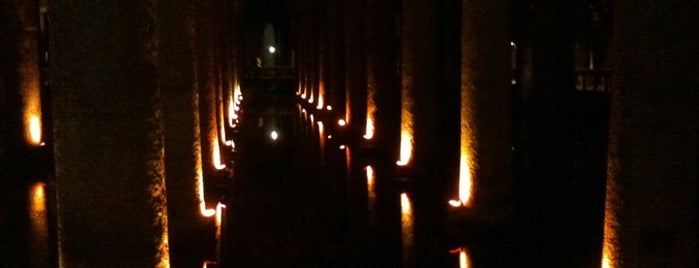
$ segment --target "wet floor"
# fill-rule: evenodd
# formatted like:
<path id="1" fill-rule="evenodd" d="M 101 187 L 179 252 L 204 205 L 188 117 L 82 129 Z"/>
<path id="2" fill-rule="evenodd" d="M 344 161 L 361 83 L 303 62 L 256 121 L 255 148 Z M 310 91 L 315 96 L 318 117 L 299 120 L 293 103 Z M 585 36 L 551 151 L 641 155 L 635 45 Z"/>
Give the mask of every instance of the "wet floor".
<path id="1" fill-rule="evenodd" d="M 225 200 L 228 206 L 221 253 L 223 267 L 594 267 L 598 265 L 601 248 L 599 226 L 600 213 L 594 210 L 599 204 L 588 202 L 590 194 L 570 206 L 573 210 L 544 203 L 549 198 L 518 194 L 519 198 L 528 196 L 529 200 L 513 207 L 519 210 L 507 221 L 493 224 L 477 220 L 467 212 L 448 206 L 446 201 L 423 195 L 418 186 L 397 176 L 392 161 L 378 162 L 362 153 L 363 148 L 351 148 L 342 138 L 344 129 L 322 111 L 298 99 L 261 105 L 248 102 L 236 138 L 235 168 L 232 183 Z"/>
<path id="2" fill-rule="evenodd" d="M 363 149 L 350 147 L 343 139 L 343 128 L 313 107 L 300 105 L 294 98 L 281 98 L 277 101 L 262 103 L 243 101 L 240 124 L 233 135 L 236 146 L 233 159 L 233 174 L 230 178 L 221 201 L 226 207 L 221 227 L 220 251 L 216 255 L 220 258 L 217 267 L 597 267 L 601 248 L 594 207 L 583 200 L 571 206 L 580 210 L 540 208 L 528 204 L 541 204 L 546 198 L 533 196 L 523 205 L 516 205 L 517 211 L 512 219 L 496 224 L 475 221 L 464 211 L 449 207 L 445 199 L 436 202 L 416 185 L 397 176 L 392 161 L 380 163 L 362 153 Z M 3 206 L 0 220 L 2 267 L 50 267 L 55 259 L 56 243 L 51 239 L 54 222 L 48 216 L 50 191 L 41 179 L 24 183 L 4 184 L 0 195 Z"/>

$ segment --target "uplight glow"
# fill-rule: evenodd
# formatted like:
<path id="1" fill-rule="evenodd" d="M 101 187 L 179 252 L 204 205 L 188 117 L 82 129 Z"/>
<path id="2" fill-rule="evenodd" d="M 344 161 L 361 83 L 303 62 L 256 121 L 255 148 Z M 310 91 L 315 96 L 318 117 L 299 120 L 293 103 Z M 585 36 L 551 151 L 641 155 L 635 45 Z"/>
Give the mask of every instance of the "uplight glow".
<path id="1" fill-rule="evenodd" d="M 273 140 L 277 140 L 279 136 L 280 135 L 276 132 L 278 131 L 273 131 L 275 130 L 271 131 L 270 136 L 271 139 Z"/>
<path id="2" fill-rule="evenodd" d="M 615 268 L 619 267 L 617 261 L 619 257 L 618 246 L 619 243 L 617 235 L 618 224 L 617 213 L 616 209 L 620 208 L 616 190 L 617 191 L 615 183 L 607 179 L 607 194 L 605 206 L 605 215 L 603 231 L 603 238 L 602 253 L 601 268 Z"/>
<path id="3" fill-rule="evenodd" d="M 371 140 L 374 136 L 374 125 L 373 116 L 371 117 L 367 117 L 366 127 L 364 136 L 362 137 L 367 140 Z"/>
<path id="4" fill-rule="evenodd" d="M 461 205 L 466 206 L 468 205 L 471 198 L 472 184 L 472 178 L 468 154 L 462 151 L 460 159 L 459 189 L 458 194 Z"/>
<path id="5" fill-rule="evenodd" d="M 214 142 L 213 155 L 213 162 L 215 169 L 220 170 L 224 169 L 226 166 L 226 165 L 222 163 L 220 149 L 219 143 L 217 141 L 215 144 Z"/>
<path id="6" fill-rule="evenodd" d="M 201 168 L 201 166 L 198 167 L 196 183 L 198 190 L 198 192 L 197 190 L 199 202 L 200 210 L 201 215 L 205 217 L 210 217 L 215 215 L 217 210 L 213 209 L 208 209 L 206 208 L 205 197 L 204 189 L 203 174 Z"/>
<path id="7" fill-rule="evenodd" d="M 18 71 L 19 97 L 22 104 L 22 116 L 25 141 L 31 145 L 41 145 L 41 121 L 40 119 L 42 114 L 41 105 L 39 70 L 37 62 L 38 58 L 34 57 L 29 54 L 23 54 L 18 57 L 19 62 L 17 70 Z M 23 44 L 32 47 L 36 48 L 36 42 L 25 38 Z M 28 52 L 34 50 L 25 50 Z"/>
<path id="8" fill-rule="evenodd" d="M 42 136 L 41 125 L 41 121 L 38 115 L 31 115 L 29 118 L 29 128 L 30 140 L 32 144 L 37 145 L 41 145 Z"/>
<path id="9" fill-rule="evenodd" d="M 462 206 L 468 206 L 472 198 L 472 193 L 475 164 L 473 156 L 474 154 L 473 144 L 474 140 L 474 131 L 472 122 L 473 120 L 472 110 L 473 104 L 468 94 L 462 92 L 460 107 L 460 157 L 459 170 L 458 193 L 458 199 Z"/>
<path id="10" fill-rule="evenodd" d="M 401 132 L 400 151 L 400 159 L 396 163 L 400 166 L 407 166 L 411 159 L 413 144 L 412 128 L 406 128 Z"/>
<path id="11" fill-rule="evenodd" d="M 323 109 L 324 107 L 325 88 L 324 81 L 321 79 L 319 82 L 318 87 L 318 91 L 317 104 L 316 108 L 319 110 Z"/>
<path id="12" fill-rule="evenodd" d="M 374 135 L 374 127 L 375 115 L 377 108 L 376 109 L 375 96 L 376 93 L 374 87 L 367 87 L 367 101 L 366 122 L 366 126 L 365 133 L 363 137 L 367 140 L 371 140 Z"/>

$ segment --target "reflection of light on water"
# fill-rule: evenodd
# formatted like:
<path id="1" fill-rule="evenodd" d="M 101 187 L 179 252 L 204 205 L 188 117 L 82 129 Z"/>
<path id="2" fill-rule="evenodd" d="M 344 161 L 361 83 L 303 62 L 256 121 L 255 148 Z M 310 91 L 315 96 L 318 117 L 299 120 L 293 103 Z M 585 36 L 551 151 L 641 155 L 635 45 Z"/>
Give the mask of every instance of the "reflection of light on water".
<path id="1" fill-rule="evenodd" d="M 215 235 L 217 240 L 221 238 L 222 217 L 222 212 L 226 207 L 226 206 L 219 202 L 216 207 L 216 214 L 215 221 L 216 231 Z"/>
<path id="2" fill-rule="evenodd" d="M 30 235 L 30 241 L 29 239 L 31 257 L 30 262 L 30 267 L 46 267 L 49 263 L 49 252 L 48 229 L 46 202 L 45 184 L 40 182 L 32 186 L 29 191 Z"/>
<path id="3" fill-rule="evenodd" d="M 411 202 L 407 194 L 408 193 L 401 193 L 401 220 L 402 234 L 403 256 L 403 261 L 406 266 L 410 262 L 411 250 L 413 243 L 413 222 L 414 222 L 411 204 Z"/>
<path id="4" fill-rule="evenodd" d="M 375 174 L 372 166 L 366 166 L 365 169 L 367 181 L 367 188 L 369 203 L 373 204 L 376 198 L 375 191 Z"/>
<path id="5" fill-rule="evenodd" d="M 321 152 L 325 147 L 325 138 L 324 129 L 324 125 L 322 121 L 317 121 L 319 122 L 316 122 L 318 126 L 319 144 Z"/>
<path id="6" fill-rule="evenodd" d="M 469 266 L 468 256 L 465 250 L 461 250 L 459 254 L 459 260 L 460 268 L 468 268 Z"/>
<path id="7" fill-rule="evenodd" d="M 401 134 L 400 149 L 400 160 L 396 162 L 400 166 L 404 166 L 408 165 L 411 158 L 413 142 L 412 129 L 407 127 L 402 130 Z"/>
<path id="8" fill-rule="evenodd" d="M 469 268 L 470 266 L 470 260 L 467 249 L 463 247 L 461 247 L 448 251 L 452 254 L 458 254 L 459 256 L 459 268 Z"/>

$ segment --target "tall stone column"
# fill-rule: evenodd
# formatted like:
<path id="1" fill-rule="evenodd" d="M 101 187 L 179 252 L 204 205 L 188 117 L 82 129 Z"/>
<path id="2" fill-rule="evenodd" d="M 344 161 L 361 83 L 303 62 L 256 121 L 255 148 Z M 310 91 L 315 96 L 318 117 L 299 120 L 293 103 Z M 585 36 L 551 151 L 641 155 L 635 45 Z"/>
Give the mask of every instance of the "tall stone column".
<path id="1" fill-rule="evenodd" d="M 359 0 L 357 1 L 344 1 L 344 32 L 345 48 L 344 52 L 345 62 L 345 111 L 350 129 L 351 137 L 361 136 L 365 124 L 366 90 L 365 49 L 364 24 L 362 20 L 356 17 L 356 13 L 366 11 L 364 1 Z"/>
<path id="2" fill-rule="evenodd" d="M 496 1 L 467 1 L 462 3 L 461 40 L 461 160 L 467 163 L 461 163 L 462 175 L 465 171 L 471 179 L 471 183 L 463 182 L 472 185 L 468 188 L 462 187 L 461 191 L 468 191 L 464 197 L 471 200 L 462 200 L 474 213 L 476 218 L 502 221 L 511 211 L 511 137 L 510 102 L 511 94 L 509 76 L 510 78 L 510 14 L 509 1 L 498 0 Z"/>
<path id="3" fill-rule="evenodd" d="M 603 267 L 697 267 L 697 240 L 697 135 L 699 120 L 699 94 L 695 68 L 699 62 L 699 56 L 694 51 L 697 43 L 695 11 L 699 8 L 697 1 L 686 0 L 660 4 L 650 1 L 615 1 L 613 8 L 613 76 L 611 98 L 611 114 L 608 158 L 604 249 L 603 254 Z"/>
<path id="4" fill-rule="evenodd" d="M 444 227 L 447 204 L 446 192 L 448 171 L 446 167 L 451 166 L 443 159 L 449 159 L 450 152 L 455 152 L 458 145 L 457 133 L 444 131 L 452 117 L 458 123 L 458 117 L 444 113 L 448 101 L 458 101 L 458 87 L 444 88 L 441 80 L 444 66 L 441 60 L 442 42 L 440 19 L 442 12 L 439 1 L 427 0 L 403 0 L 400 23 L 401 103 L 401 140 L 400 165 L 406 165 L 408 169 L 413 171 L 412 176 L 414 191 L 408 191 L 414 212 L 414 244 L 405 246 L 404 254 L 410 264 L 416 267 L 431 266 L 446 266 L 445 260 L 448 250 L 443 243 L 445 238 Z M 405 148 L 406 144 L 412 144 L 412 153 Z M 454 96 L 449 100 L 444 100 L 450 94 Z"/>
<path id="5" fill-rule="evenodd" d="M 326 8 L 327 20 L 327 55 L 326 59 L 328 66 L 325 85 L 327 95 L 326 100 L 327 104 L 331 105 L 336 116 L 341 117 L 345 116 L 344 109 L 345 98 L 344 75 L 344 33 L 342 28 L 344 19 L 343 5 L 343 1 L 329 1 Z"/>
<path id="6" fill-rule="evenodd" d="M 195 253 L 201 249 L 202 223 L 200 208 L 199 186 L 201 174 L 201 148 L 199 132 L 196 71 L 194 44 L 195 26 L 195 3 L 191 1 L 173 1 L 166 0 L 157 2 L 158 22 L 158 55 L 160 74 L 160 84 L 163 103 L 163 114 L 164 124 L 166 181 L 168 192 L 168 209 L 170 248 L 172 253 L 171 262 L 174 267 L 193 267 L 201 264 L 200 255 Z"/>
<path id="7" fill-rule="evenodd" d="M 60 1 L 52 3 L 52 17 L 51 48 L 53 60 L 55 135 L 55 154 L 58 219 L 59 263 L 61 267 L 169 267 L 163 133 L 158 78 L 154 5 L 152 1 L 105 2 L 77 2 Z"/>
<path id="8" fill-rule="evenodd" d="M 366 98 L 365 105 L 358 105 L 352 109 L 364 109 L 356 112 L 359 116 L 356 120 L 364 121 L 358 134 L 360 138 L 366 134 L 366 125 L 368 113 L 373 110 L 375 118 L 374 124 L 375 128 L 371 141 L 375 146 L 375 156 L 371 159 L 375 173 L 375 188 L 376 204 L 383 204 L 376 207 L 376 231 L 374 243 L 370 244 L 369 253 L 379 267 L 394 266 L 401 261 L 399 253 L 402 249 L 401 238 L 401 220 L 400 193 L 392 176 L 398 151 L 400 139 L 400 114 L 401 102 L 398 75 L 398 58 L 400 54 L 398 42 L 398 27 L 397 20 L 400 15 L 400 0 L 373 0 L 366 2 L 365 25 L 364 30 L 367 42 L 365 43 L 366 63 Z M 374 96 L 374 110 L 369 104 Z M 344 16 L 352 16 L 350 12 Z"/>
<path id="9" fill-rule="evenodd" d="M 401 103 L 399 82 L 397 74 L 398 60 L 400 53 L 398 42 L 398 31 L 397 18 L 400 14 L 399 1 L 395 0 L 382 0 L 367 2 L 366 27 L 366 39 L 373 41 L 366 44 L 367 60 L 366 64 L 367 90 L 367 106 L 362 119 L 366 121 L 366 117 L 373 111 L 375 118 L 375 130 L 372 138 L 379 147 L 377 152 L 382 156 L 377 158 L 384 160 L 389 164 L 394 166 L 399 146 L 400 132 L 400 115 Z M 373 98 L 375 110 L 369 104 Z"/>
<path id="10" fill-rule="evenodd" d="M 215 178 L 216 170 L 214 163 L 214 156 L 218 141 L 216 93 L 218 89 L 217 82 L 217 61 L 215 57 L 217 40 L 212 9 L 216 7 L 213 6 L 214 0 L 205 0 L 196 2 L 195 36 L 197 76 L 199 115 L 201 146 L 201 163 L 204 180 L 208 182 Z M 212 192 L 206 190 L 211 189 L 212 183 L 208 183 L 204 185 L 206 192 Z"/>
<path id="11" fill-rule="evenodd" d="M 0 171 L 0 235 L 0 263 L 9 267 L 41 267 L 50 265 L 50 258 L 46 224 L 36 220 L 46 218 L 45 210 L 39 213 L 35 209 L 34 203 L 27 199 L 27 194 L 32 188 L 28 185 L 37 181 L 47 182 L 45 174 L 50 169 L 45 158 L 37 158 L 37 152 L 43 152 L 46 147 L 39 147 L 45 136 L 42 132 L 42 102 L 40 94 L 40 81 L 38 39 L 39 35 L 37 1 L 3 1 L 0 5 L 0 57 Z"/>
<path id="12" fill-rule="evenodd" d="M 39 146 L 43 139 L 41 131 L 42 115 L 40 84 L 39 57 L 38 40 L 39 36 L 38 13 L 38 7 L 36 2 L 28 1 L 8 1 L 1 5 L 0 20 L 0 36 L 3 41 L 0 54 L 2 78 L 2 89 L 0 97 L 0 108 L 3 132 L 0 136 L 0 152 L 9 158 L 13 158 L 26 152 L 29 148 Z"/>

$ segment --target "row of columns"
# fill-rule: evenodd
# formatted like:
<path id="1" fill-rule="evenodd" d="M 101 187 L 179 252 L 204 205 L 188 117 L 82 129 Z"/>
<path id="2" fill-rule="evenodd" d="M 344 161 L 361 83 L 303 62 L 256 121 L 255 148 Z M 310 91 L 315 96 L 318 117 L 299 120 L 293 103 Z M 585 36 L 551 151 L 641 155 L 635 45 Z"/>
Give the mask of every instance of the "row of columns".
<path id="1" fill-rule="evenodd" d="M 523 234 L 520 242 L 537 244 L 517 256 L 526 263 L 552 265 L 582 261 L 591 265 L 602 264 L 595 260 L 578 260 L 565 257 L 574 254 L 603 257 L 600 251 L 603 220 L 605 224 L 604 258 L 628 259 L 629 267 L 640 265 L 644 259 L 660 260 L 660 256 L 642 255 L 632 251 L 656 238 L 666 242 L 662 254 L 679 264 L 695 263 L 686 253 L 689 248 L 696 248 L 696 236 L 678 236 L 675 232 L 692 232 L 685 228 L 672 231 L 662 226 L 685 226 L 696 219 L 696 213 L 691 211 L 694 201 L 696 170 L 667 168 L 644 162 L 648 174 L 662 173 L 678 182 L 659 187 L 669 193 L 687 185 L 679 195 L 661 201 L 641 202 L 635 194 L 643 192 L 650 196 L 663 179 L 640 179 L 640 172 L 629 172 L 638 160 L 627 160 L 634 152 L 651 144 L 686 147 L 663 156 L 667 164 L 673 161 L 695 166 L 696 114 L 688 105 L 697 98 L 688 85 L 691 80 L 676 66 L 665 72 L 656 72 L 646 64 L 630 65 L 626 62 L 644 61 L 642 55 L 664 55 L 653 59 L 665 69 L 672 63 L 694 64 L 695 58 L 687 57 L 682 45 L 690 43 L 661 33 L 660 26 L 645 28 L 649 21 L 660 18 L 673 30 L 686 30 L 685 25 L 671 26 L 671 22 L 684 19 L 669 16 L 681 5 L 645 6 L 648 16 L 639 18 L 633 14 L 638 11 L 622 2 L 614 5 L 616 42 L 611 46 L 616 58 L 613 87 L 606 218 L 602 219 L 601 195 L 605 190 L 596 181 L 604 179 L 580 174 L 602 174 L 597 171 L 579 170 L 579 127 L 577 105 L 582 103 L 574 89 L 574 43 L 585 6 L 577 3 L 547 3 L 531 1 L 513 6 L 508 1 L 455 3 L 407 0 L 403 1 L 345 1 L 343 5 L 344 26 L 328 23 L 328 14 L 309 9 L 303 17 L 316 11 L 320 20 L 305 20 L 306 27 L 324 35 L 304 32 L 299 40 L 304 54 L 318 54 L 321 59 L 299 69 L 301 77 L 324 78 L 324 63 L 333 57 L 344 72 L 344 86 L 325 86 L 325 95 L 344 96 L 345 106 L 339 117 L 348 119 L 351 144 L 361 144 L 370 118 L 375 122 L 374 137 L 376 158 L 390 166 L 401 157 L 401 141 L 406 127 L 412 131 L 409 136 L 412 151 L 407 167 L 396 170 L 408 169 L 418 188 L 415 207 L 443 208 L 441 204 L 456 196 L 459 163 L 464 161 L 473 180 L 467 208 L 455 212 L 475 227 L 523 220 L 523 225 L 516 228 L 515 234 Z M 434 248 L 445 234 L 415 234 L 420 246 L 417 263 L 426 263 L 445 250 Z M 446 210 L 432 212 L 415 222 L 439 230 L 452 213 Z M 633 128 L 628 120 L 619 118 L 619 112 L 649 126 L 637 142 L 619 137 Z M 616 234 L 637 225 L 629 223 L 641 215 L 629 211 L 641 209 L 646 219 L 658 219 L 653 225 Z M 680 80 L 669 91 L 676 106 L 669 102 L 655 103 L 658 92 L 668 92 L 667 77 Z M 344 55 L 338 53 L 336 40 L 323 38 L 316 48 L 318 37 L 337 31 L 342 32 Z M 301 84 L 300 93 L 318 98 L 318 79 L 305 86 Z M 675 223 L 659 222 L 670 204 L 685 204 L 672 208 Z M 512 81 L 511 64 L 512 50 L 517 49 L 518 80 Z M 671 126 L 667 139 L 660 139 L 651 125 Z M 579 226 L 586 235 L 571 237 L 566 235 Z M 643 182 L 635 187 L 624 174 L 632 175 Z M 607 145 L 594 143 L 581 150 L 597 150 Z M 644 107 L 660 107 L 649 111 L 653 116 L 640 116 Z M 605 140 L 605 133 L 598 133 L 586 140 Z M 624 237 L 628 245 L 609 247 L 610 241 L 618 243 Z M 681 175 L 667 174 L 659 170 L 682 170 Z M 633 35 L 662 37 L 627 40 Z M 334 2 L 324 6 L 329 9 L 340 8 Z M 645 238 L 630 234 L 641 229 Z M 678 44 L 667 48 L 668 39 Z M 620 204 L 639 204 L 630 209 Z M 620 169 L 620 158 L 628 166 Z M 343 100 L 335 97 L 333 107 Z M 595 163 L 605 161 L 597 154 Z M 590 225 L 581 225 L 580 221 L 592 221 Z M 453 36 L 460 36 L 455 47 Z M 632 145 L 620 149 L 620 143 Z M 554 256 L 543 259 L 534 256 Z"/>
<path id="2" fill-rule="evenodd" d="M 40 178 L 30 178 L 48 183 L 50 223 L 57 225 L 56 236 L 55 260 L 23 262 L 32 249 L 9 255 L 4 246 L 23 248 L 28 245 L 10 245 L 14 239 L 3 241 L 1 263 L 42 268 L 55 262 L 61 267 L 200 267 L 204 259 L 218 257 L 203 249 L 213 240 L 213 218 L 204 216 L 215 206 L 214 183 L 221 183 L 226 174 L 219 169 L 225 162 L 223 100 L 233 94 L 239 75 L 238 29 L 239 1 L 137 1 L 113 3 L 41 3 L 41 13 L 37 1 L 3 1 L 2 26 L 2 74 L 0 81 L 0 100 L 3 115 L 0 148 L 3 170 L 9 167 L 18 172 L 3 172 L 2 181 L 20 183 L 26 180 L 26 170 L 46 170 Z M 42 69 L 46 59 L 51 59 L 50 84 Z M 53 150 L 53 161 L 32 158 Z M 3 210 L 1 225 L 3 233 L 11 227 Z M 34 138 L 34 124 L 43 129 L 41 138 Z M 48 7 L 51 25 L 41 18 Z M 204 181 L 208 192 L 206 197 L 202 191 Z M 216 163 L 216 153 L 224 159 Z M 42 39 L 48 31 L 50 40 Z"/>
<path id="3" fill-rule="evenodd" d="M 213 160 L 220 131 L 220 100 L 236 84 L 235 39 L 235 2 L 228 6 L 233 13 L 214 14 L 221 2 L 156 2 L 146 0 L 127 3 L 51 4 L 52 114 L 54 155 L 59 257 L 61 267 L 156 266 L 190 262 L 180 253 L 192 248 L 190 230 L 202 230 L 200 178 L 219 176 Z M 408 166 L 420 189 L 414 206 L 437 207 L 455 194 L 456 168 L 466 150 L 473 186 L 469 220 L 499 222 L 507 220 L 512 208 L 512 176 L 507 170 L 512 160 L 508 85 L 509 78 L 507 41 L 510 15 L 507 1 L 461 3 L 459 15 L 453 13 L 455 3 L 414 0 L 384 1 L 310 2 L 307 15 L 323 13 L 320 20 L 309 16 L 297 17 L 301 84 L 307 94 L 319 97 L 322 83 L 328 103 L 344 112 L 357 143 L 365 133 L 367 112 L 372 97 L 378 159 L 392 165 L 399 157 L 403 121 L 412 127 L 413 154 Z M 612 267 L 650 267 L 669 260 L 675 266 L 694 266 L 696 262 L 696 196 L 696 84 L 689 70 L 698 60 L 690 53 L 693 43 L 691 11 L 697 4 L 631 4 L 623 1 L 614 3 L 613 84 L 612 93 L 603 260 Z M 571 64 L 565 27 L 553 27 L 556 18 L 566 21 L 564 4 L 545 4 L 531 0 L 532 18 L 529 39 L 532 47 L 531 84 L 527 111 L 533 116 L 529 175 L 515 184 L 530 184 L 516 189 L 540 201 L 526 204 L 523 211 L 533 211 L 540 202 L 545 213 L 567 209 L 552 207 L 562 197 L 546 189 L 564 189 L 567 184 L 569 145 L 567 106 Z M 32 106 L 23 101 L 37 82 L 38 63 L 31 44 L 35 30 L 12 10 L 32 10 L 9 2 L 3 17 L 3 58 L 1 91 L 3 115 L 1 152 L 4 162 L 12 153 L 30 154 L 18 144 L 27 144 L 23 110 Z M 428 263 L 443 253 L 437 242 L 446 234 L 415 234 L 420 246 L 417 263 Z M 434 211 L 415 223 L 435 227 L 445 224 L 447 209 Z M 456 49 L 447 40 L 459 28 L 461 42 Z M 547 217 L 542 231 L 557 229 L 556 219 Z M 537 253 L 563 254 L 554 244 Z M 541 243 L 566 241 L 562 237 L 552 240 L 533 240 Z M 460 74 L 460 86 L 452 82 L 455 73 Z M 455 28 L 452 22 L 460 16 L 461 23 Z"/>
<path id="4" fill-rule="evenodd" d="M 460 151 L 462 141 L 467 142 L 478 190 L 469 209 L 480 212 L 471 214 L 481 219 L 502 223 L 511 211 L 510 174 L 509 79 L 509 10 L 507 1 L 463 5 L 448 1 L 386 1 L 333 1 L 326 3 L 310 1 L 301 6 L 297 19 L 299 55 L 318 55 L 318 59 L 302 59 L 297 71 L 301 80 L 299 94 L 306 100 L 318 101 L 320 94 L 333 109 L 334 120 L 345 119 L 350 147 L 373 148 L 375 163 L 380 173 L 403 174 L 407 171 L 415 184 L 414 200 L 416 209 L 427 210 L 414 223 L 429 227 L 416 230 L 432 230 L 428 233 L 415 234 L 417 263 L 430 264 L 449 252 L 442 246 L 446 236 L 447 200 L 457 197 Z M 401 139 L 407 136 L 412 152 L 404 167 L 396 167 L 396 161 L 401 159 Z M 357 156 L 365 154 L 360 150 L 352 150 Z M 333 70 L 344 74 L 332 77 Z M 460 129 L 469 132 L 462 137 Z M 485 30 L 496 26 L 497 31 Z M 321 91 L 317 85 L 326 86 Z"/>

